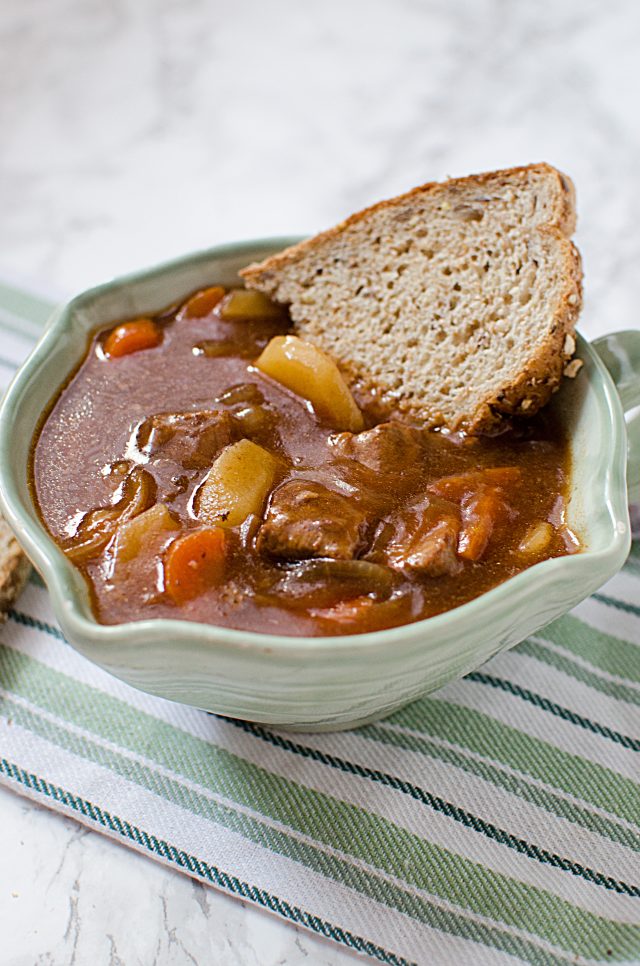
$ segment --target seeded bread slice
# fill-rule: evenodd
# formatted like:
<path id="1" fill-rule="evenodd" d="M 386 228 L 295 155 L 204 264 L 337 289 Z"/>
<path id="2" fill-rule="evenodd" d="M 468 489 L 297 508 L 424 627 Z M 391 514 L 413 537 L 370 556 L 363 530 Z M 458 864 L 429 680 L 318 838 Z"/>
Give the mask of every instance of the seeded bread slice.
<path id="1" fill-rule="evenodd" d="M 340 225 L 241 271 L 245 284 L 288 306 L 298 334 L 329 352 L 343 369 L 358 398 L 374 400 L 427 426 L 443 426 L 475 432 L 496 432 L 510 415 L 535 413 L 559 386 L 565 368 L 575 349 L 574 329 L 581 303 L 581 266 L 579 254 L 569 238 L 576 224 L 572 181 L 548 164 L 535 165 L 428 184 L 354 214 Z"/>
<path id="2" fill-rule="evenodd" d="M 29 561 L 21 549 L 4 519 L 0 516 L 0 623 L 21 592 L 28 578 L 31 568 Z"/>

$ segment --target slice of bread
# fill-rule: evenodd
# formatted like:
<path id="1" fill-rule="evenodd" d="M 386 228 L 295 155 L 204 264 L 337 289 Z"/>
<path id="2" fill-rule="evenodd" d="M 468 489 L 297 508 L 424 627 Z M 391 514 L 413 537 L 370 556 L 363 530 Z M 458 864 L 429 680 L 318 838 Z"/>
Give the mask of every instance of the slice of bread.
<path id="1" fill-rule="evenodd" d="M 4 519 L 0 516 L 0 623 L 4 618 L 6 613 L 16 600 L 23 588 L 28 578 L 31 568 L 30 564 Z"/>
<path id="2" fill-rule="evenodd" d="M 570 180 L 548 164 L 535 165 L 428 184 L 351 216 L 336 227 L 241 271 L 245 284 L 288 306 L 297 333 L 329 352 L 344 371 L 360 401 L 377 401 L 381 412 L 393 409 L 425 425 L 479 432 L 496 432 L 510 415 L 535 413 L 558 387 L 564 370 L 575 349 L 574 328 L 581 304 L 581 266 L 579 254 L 569 239 L 575 227 L 574 191 Z"/>

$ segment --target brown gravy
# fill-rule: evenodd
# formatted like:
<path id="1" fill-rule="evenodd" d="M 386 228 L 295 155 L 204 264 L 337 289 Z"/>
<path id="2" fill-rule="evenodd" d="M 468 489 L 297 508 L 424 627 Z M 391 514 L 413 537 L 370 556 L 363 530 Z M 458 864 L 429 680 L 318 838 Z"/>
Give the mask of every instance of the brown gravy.
<path id="1" fill-rule="evenodd" d="M 105 357 L 107 328 L 92 338 L 84 361 L 56 400 L 35 442 L 32 466 L 35 497 L 45 525 L 81 569 L 91 588 L 96 619 L 106 624 L 155 618 L 181 618 L 245 630 L 292 635 L 329 635 L 359 633 L 411 622 L 457 607 L 540 560 L 573 552 L 579 547 L 564 519 L 570 468 L 569 448 L 548 411 L 493 439 L 418 430 L 393 421 L 376 429 L 373 415 L 364 409 L 364 433 L 338 433 L 303 399 L 257 369 L 253 362 L 272 337 L 289 331 L 287 318 L 223 319 L 219 303 L 203 316 L 188 316 L 182 306 L 159 314 L 152 322 L 160 334 L 159 343 L 119 356 Z M 224 560 L 190 599 L 177 600 L 166 592 L 166 562 L 170 546 L 184 531 L 199 530 L 198 495 L 214 459 L 232 442 L 248 438 L 277 458 L 276 477 L 261 511 L 224 530 Z M 101 531 L 124 505 L 131 518 L 160 502 L 168 512 L 172 528 L 153 531 L 127 559 L 113 561 L 117 539 L 96 540 L 94 551 L 72 556 L 83 534 Z M 130 477 L 135 481 L 145 478 L 146 491 L 132 510 Z M 107 524 L 95 515 L 96 508 L 107 509 Z M 478 534 L 490 511 L 489 532 Z"/>

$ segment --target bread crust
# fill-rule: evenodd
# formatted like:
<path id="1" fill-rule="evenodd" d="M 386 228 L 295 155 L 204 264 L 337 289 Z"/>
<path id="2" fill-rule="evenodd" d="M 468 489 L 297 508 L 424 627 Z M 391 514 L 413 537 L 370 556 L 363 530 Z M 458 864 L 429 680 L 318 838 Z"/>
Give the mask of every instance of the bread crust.
<path id="1" fill-rule="evenodd" d="M 5 521 L 0 516 L 0 623 L 6 618 L 6 614 L 21 592 L 32 569 L 28 559 L 20 547 Z"/>
<path id="2" fill-rule="evenodd" d="M 475 187 L 480 188 L 502 177 L 510 181 L 516 177 L 536 172 L 556 179 L 559 190 L 560 203 L 554 219 L 548 225 L 556 227 L 562 235 L 569 237 L 575 229 L 575 188 L 570 178 L 545 162 L 451 179 L 442 182 L 428 182 L 393 198 L 378 202 L 351 215 L 335 226 L 285 249 L 260 262 L 250 264 L 240 271 L 240 276 L 250 285 L 265 280 L 271 271 L 277 271 L 294 262 L 303 254 L 316 248 L 325 242 L 336 238 L 352 225 L 356 224 L 375 212 L 396 206 L 410 200 L 458 187 L 462 188 Z"/>
<path id="3" fill-rule="evenodd" d="M 570 239 L 576 225 L 575 192 L 571 179 L 545 162 L 526 166 L 424 184 L 394 198 L 379 202 L 352 215 L 334 227 L 243 269 L 240 273 L 248 287 L 256 287 L 272 295 L 282 270 L 298 261 L 300 257 L 338 239 L 347 229 L 381 210 L 393 208 L 423 197 L 463 189 L 477 189 L 503 181 L 511 185 L 533 173 L 555 182 L 555 204 L 546 221 L 534 228 L 542 243 L 555 246 L 561 264 L 562 292 L 549 327 L 549 334 L 541 347 L 519 374 L 484 401 L 473 414 L 461 414 L 458 419 L 447 423 L 449 428 L 478 434 L 496 432 L 514 415 L 532 415 L 547 403 L 560 386 L 564 370 L 575 349 L 574 330 L 582 303 L 582 269 L 580 255 Z M 398 410 L 428 426 L 443 425 L 444 419 L 436 413 L 426 413 L 423 407 L 408 400 L 398 400 L 386 386 L 369 384 L 355 367 L 342 363 L 346 376 L 357 384 L 362 394 L 385 399 Z"/>
<path id="4" fill-rule="evenodd" d="M 563 271 L 564 289 L 551 324 L 550 335 L 538 353 L 520 373 L 516 380 L 512 381 L 487 402 L 463 428 L 472 433 L 487 433 L 499 428 L 507 417 L 532 415 L 545 405 L 560 387 L 564 371 L 575 350 L 575 325 L 582 306 L 582 270 L 580 254 L 574 244 L 556 229 L 544 227 L 539 230 L 553 236 L 564 249 L 564 267 Z"/>

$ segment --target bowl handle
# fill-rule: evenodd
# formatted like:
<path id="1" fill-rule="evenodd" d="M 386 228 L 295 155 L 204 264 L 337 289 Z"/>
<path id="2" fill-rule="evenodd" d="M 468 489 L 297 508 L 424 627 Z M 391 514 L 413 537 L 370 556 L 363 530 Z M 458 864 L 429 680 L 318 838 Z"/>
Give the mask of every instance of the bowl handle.
<path id="1" fill-rule="evenodd" d="M 625 414 L 640 407 L 640 330 L 627 330 L 606 335 L 593 341 L 592 345 L 609 372 L 616 386 Z M 627 479 L 631 503 L 640 503 L 640 409 L 630 415 L 627 421 L 628 447 L 628 456 Z"/>

